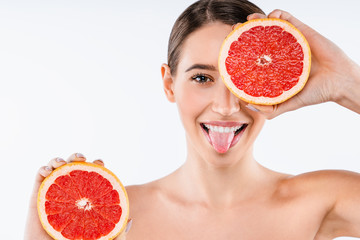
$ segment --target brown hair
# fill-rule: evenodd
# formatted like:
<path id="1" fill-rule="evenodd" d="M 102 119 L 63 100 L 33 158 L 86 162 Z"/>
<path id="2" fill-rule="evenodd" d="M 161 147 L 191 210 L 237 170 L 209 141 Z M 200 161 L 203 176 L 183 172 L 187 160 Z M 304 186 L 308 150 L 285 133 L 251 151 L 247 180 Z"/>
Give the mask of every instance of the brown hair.
<path id="1" fill-rule="evenodd" d="M 191 5 L 179 16 L 174 25 L 171 32 L 168 45 L 168 64 L 171 70 L 171 74 L 175 76 L 179 60 L 182 44 L 191 33 L 203 26 L 211 22 L 219 21 L 226 24 L 231 25 L 241 22 L 247 21 L 247 16 L 253 13 L 264 13 L 261 9 L 252 3 L 246 0 L 199 0 Z"/>

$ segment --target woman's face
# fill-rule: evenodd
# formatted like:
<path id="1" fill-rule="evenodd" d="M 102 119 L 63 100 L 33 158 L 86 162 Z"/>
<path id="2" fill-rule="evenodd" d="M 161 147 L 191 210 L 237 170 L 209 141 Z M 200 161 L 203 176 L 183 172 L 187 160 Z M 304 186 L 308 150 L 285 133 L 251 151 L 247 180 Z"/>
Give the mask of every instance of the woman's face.
<path id="1" fill-rule="evenodd" d="M 253 112 L 245 107 L 246 103 L 242 101 L 232 94 L 224 84 L 218 70 L 218 57 L 220 48 L 222 43 L 225 38 L 231 31 L 231 26 L 219 22 L 215 22 L 204 26 L 191 34 L 186 40 L 182 47 L 176 76 L 171 76 L 165 64 L 162 69 L 165 89 L 168 99 L 177 103 L 180 116 L 185 129 L 189 154 L 194 154 L 218 166 L 233 164 L 234 162 L 247 156 L 252 156 L 252 146 L 255 139 L 263 126 L 265 118 L 261 114 Z"/>

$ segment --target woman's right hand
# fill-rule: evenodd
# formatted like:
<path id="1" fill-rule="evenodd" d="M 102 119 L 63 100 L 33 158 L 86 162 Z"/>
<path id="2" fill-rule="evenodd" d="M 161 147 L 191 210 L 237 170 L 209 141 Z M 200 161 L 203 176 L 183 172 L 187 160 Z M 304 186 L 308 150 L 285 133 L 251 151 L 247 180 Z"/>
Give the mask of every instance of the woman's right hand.
<path id="1" fill-rule="evenodd" d="M 33 190 L 31 196 L 29 208 L 28 213 L 27 223 L 26 223 L 24 239 L 27 240 L 43 240 L 52 239 L 43 228 L 41 223 L 39 219 L 37 208 L 37 201 L 38 191 L 41 184 L 44 179 L 55 169 L 65 164 L 72 162 L 83 162 L 87 160 L 82 154 L 78 153 L 74 153 L 66 161 L 59 157 L 51 159 L 47 165 L 40 168 L 36 176 L 34 185 Z M 94 164 L 104 165 L 103 160 L 98 159 L 92 162 L 96 163 Z"/>

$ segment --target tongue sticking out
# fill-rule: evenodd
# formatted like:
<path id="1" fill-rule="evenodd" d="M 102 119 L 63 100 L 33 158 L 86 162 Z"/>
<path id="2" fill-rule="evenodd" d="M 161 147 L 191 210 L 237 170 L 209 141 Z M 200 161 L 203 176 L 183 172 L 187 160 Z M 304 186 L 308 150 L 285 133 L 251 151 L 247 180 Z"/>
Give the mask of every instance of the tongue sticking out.
<path id="1" fill-rule="evenodd" d="M 211 141 L 211 143 L 215 150 L 220 153 L 224 153 L 227 152 L 230 147 L 234 137 L 234 133 L 235 132 L 231 131 L 228 133 L 222 132 L 224 133 L 216 132 L 209 130 L 209 134 Z"/>

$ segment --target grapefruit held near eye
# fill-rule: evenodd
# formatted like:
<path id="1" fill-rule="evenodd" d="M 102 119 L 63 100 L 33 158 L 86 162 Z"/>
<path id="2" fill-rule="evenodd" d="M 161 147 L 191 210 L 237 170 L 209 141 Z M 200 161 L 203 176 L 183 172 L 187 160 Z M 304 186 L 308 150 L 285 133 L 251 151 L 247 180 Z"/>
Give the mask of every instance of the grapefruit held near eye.
<path id="1" fill-rule="evenodd" d="M 116 176 L 109 170 L 101 166 L 92 163 L 80 162 L 76 162 L 63 165 L 55 170 L 43 181 L 38 193 L 38 200 L 37 205 L 40 220 L 44 228 L 51 237 L 58 240 L 73 240 L 77 239 L 88 240 L 104 240 L 113 239 L 125 229 L 127 223 L 129 212 L 129 206 L 128 197 L 125 188 Z"/>
<path id="2" fill-rule="evenodd" d="M 285 101 L 293 96 L 302 90 L 306 83 L 310 72 L 311 62 L 311 52 L 307 41 L 300 31 L 288 22 L 280 19 L 275 19 L 269 18 L 251 20 L 239 25 L 227 36 L 222 45 L 219 56 L 219 70 L 225 84 L 234 95 L 248 103 L 266 105 L 274 105 Z"/>

